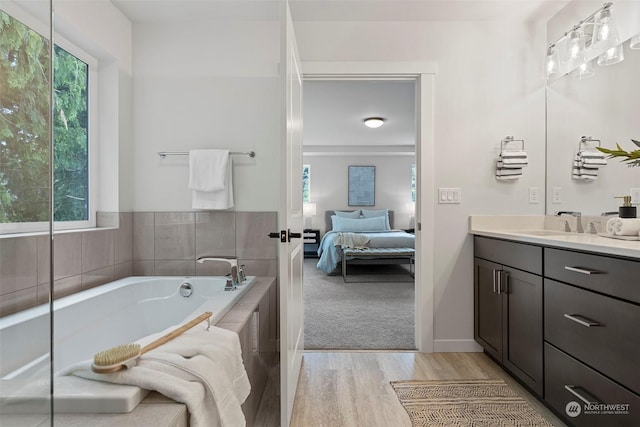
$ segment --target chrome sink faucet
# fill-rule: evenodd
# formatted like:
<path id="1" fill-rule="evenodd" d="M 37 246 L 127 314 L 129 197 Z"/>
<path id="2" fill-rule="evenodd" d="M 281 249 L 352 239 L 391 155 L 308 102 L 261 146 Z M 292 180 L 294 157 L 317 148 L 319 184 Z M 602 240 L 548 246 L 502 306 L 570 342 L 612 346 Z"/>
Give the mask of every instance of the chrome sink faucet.
<path id="1" fill-rule="evenodd" d="M 236 257 L 229 257 L 225 256 L 217 257 L 208 256 L 198 257 L 197 260 L 198 263 L 203 263 L 209 261 L 214 261 L 225 262 L 229 264 L 231 268 L 230 277 L 225 286 L 225 290 L 228 291 L 235 290 L 238 286 L 242 285 L 245 279 L 245 275 L 242 266 L 238 266 L 238 261 Z"/>
<path id="2" fill-rule="evenodd" d="M 565 215 L 570 215 L 576 217 L 576 221 L 577 227 L 576 232 L 579 233 L 584 233 L 584 231 L 581 220 L 581 212 L 569 211 L 559 211 L 555 214 L 558 216 Z M 569 225 L 568 221 L 565 221 L 565 231 L 571 232 L 572 231 Z"/>

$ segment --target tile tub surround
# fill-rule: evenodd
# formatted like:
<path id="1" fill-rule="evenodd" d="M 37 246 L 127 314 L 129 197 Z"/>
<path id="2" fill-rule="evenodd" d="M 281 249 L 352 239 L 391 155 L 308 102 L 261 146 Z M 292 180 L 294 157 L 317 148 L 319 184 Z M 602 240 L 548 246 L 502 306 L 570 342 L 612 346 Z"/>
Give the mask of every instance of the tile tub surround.
<path id="1" fill-rule="evenodd" d="M 54 237 L 54 284 L 53 288 L 54 298 L 58 298 L 125 277 L 133 275 L 132 248 L 132 213 L 98 213 L 98 225 L 103 226 L 102 220 L 108 219 L 108 223 L 104 226 L 89 230 L 55 232 Z M 18 235 L 0 238 L 0 317 L 41 304 L 49 301 L 50 244 L 48 235 Z"/>
<path id="2" fill-rule="evenodd" d="M 267 234 L 277 229 L 277 212 L 204 211 L 200 212 L 98 212 L 98 229 L 59 232 L 54 235 L 54 299 L 133 275 L 195 276 L 204 275 L 225 275 L 230 271 L 226 263 L 208 262 L 201 265 L 195 261 L 203 255 L 236 256 L 245 267 L 246 274 L 256 276 L 277 276 L 277 245 L 275 240 L 267 238 Z M 8 236 L 0 239 L 0 317 L 49 301 L 49 239 L 47 235 Z"/>
<path id="3" fill-rule="evenodd" d="M 275 276 L 277 272 L 277 245 L 275 240 L 268 238 L 268 234 L 277 228 L 277 212 L 255 212 L 207 211 L 203 212 L 133 212 L 133 275 L 195 276 L 206 275 L 226 275 L 229 271 L 228 263 L 218 262 L 197 263 L 196 259 L 202 256 L 235 256 L 243 266 L 247 275 L 262 276 Z"/>
<path id="4" fill-rule="evenodd" d="M 252 384 L 252 388 L 256 389 L 242 406 L 249 427 L 254 424 L 255 412 L 262 396 L 277 391 L 268 389 L 266 382 L 255 370 L 255 364 L 251 364 L 250 358 L 255 357 L 255 353 L 252 349 L 252 340 L 245 336 L 252 314 L 258 305 L 267 298 L 270 306 L 269 314 L 270 319 L 266 322 L 260 321 L 262 325 L 268 323 L 269 327 L 261 334 L 260 339 L 266 338 L 262 335 L 264 332 L 269 336 L 268 347 L 262 354 L 259 365 L 263 375 L 277 363 L 274 334 L 276 325 L 275 320 L 275 277 L 257 277 L 255 282 L 251 288 L 238 302 L 216 325 L 222 328 L 239 333 L 243 350 L 243 360 Z M 185 405 L 174 401 L 156 392 L 151 392 L 132 412 L 123 414 L 55 414 L 54 418 L 56 426 L 88 426 L 103 427 L 119 425 L 130 426 L 187 427 L 189 416 Z"/>

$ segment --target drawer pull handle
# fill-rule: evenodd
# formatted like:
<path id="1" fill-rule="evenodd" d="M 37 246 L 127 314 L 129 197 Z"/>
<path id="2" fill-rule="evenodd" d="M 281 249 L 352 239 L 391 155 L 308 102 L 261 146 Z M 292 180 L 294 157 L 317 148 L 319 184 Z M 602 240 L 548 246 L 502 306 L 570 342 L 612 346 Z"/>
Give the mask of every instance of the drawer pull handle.
<path id="1" fill-rule="evenodd" d="M 579 315 L 575 314 L 564 314 L 564 317 L 586 327 L 600 326 L 600 324 L 599 323 Z"/>
<path id="2" fill-rule="evenodd" d="M 576 390 L 577 387 L 573 385 L 564 385 L 564 388 L 587 405 L 594 405 L 600 403 L 595 400 L 595 399 L 591 400 L 588 398 L 584 396 Z M 594 396 L 589 396 L 592 397 Z"/>
<path id="3" fill-rule="evenodd" d="M 564 266 L 565 270 L 576 272 L 578 273 L 590 275 L 595 274 L 602 274 L 602 272 L 601 271 L 588 269 L 586 268 L 578 267 Z"/>

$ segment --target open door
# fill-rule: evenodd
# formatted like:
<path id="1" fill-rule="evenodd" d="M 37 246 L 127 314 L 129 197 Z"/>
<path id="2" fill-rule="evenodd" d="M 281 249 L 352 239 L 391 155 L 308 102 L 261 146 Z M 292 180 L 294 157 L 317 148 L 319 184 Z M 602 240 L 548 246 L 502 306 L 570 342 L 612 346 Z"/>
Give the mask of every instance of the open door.
<path id="1" fill-rule="evenodd" d="M 281 379 L 281 427 L 289 426 L 300 372 L 304 347 L 303 275 L 303 250 L 302 231 L 303 227 L 302 204 L 302 74 L 288 2 L 283 2 L 282 21 L 283 29 L 281 62 L 286 67 L 282 70 L 285 98 L 284 103 L 284 116 L 286 120 L 286 128 L 282 144 L 281 201 L 279 213 L 280 238 L 279 253 L 280 315 L 280 357 Z"/>

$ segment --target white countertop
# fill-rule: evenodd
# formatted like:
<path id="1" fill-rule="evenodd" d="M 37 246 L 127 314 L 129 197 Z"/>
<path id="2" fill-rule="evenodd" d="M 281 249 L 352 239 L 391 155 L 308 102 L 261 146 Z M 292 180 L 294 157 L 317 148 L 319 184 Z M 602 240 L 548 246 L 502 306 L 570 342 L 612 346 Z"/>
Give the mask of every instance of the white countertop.
<path id="1" fill-rule="evenodd" d="M 469 222 L 469 232 L 474 235 L 504 239 L 535 244 L 543 246 L 571 249 L 635 258 L 640 259 L 640 240 L 631 241 L 615 239 L 587 233 L 564 232 L 553 223 L 558 221 L 556 219 L 543 216 L 471 216 Z M 551 235 L 540 235 L 535 233 L 544 233 L 544 230 L 550 230 Z M 571 218 L 575 224 L 575 218 Z M 563 221 L 567 218 L 563 217 Z"/>

